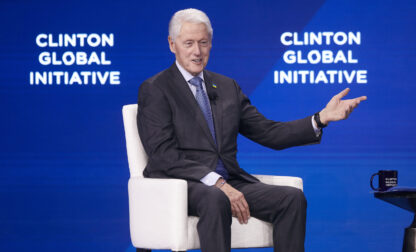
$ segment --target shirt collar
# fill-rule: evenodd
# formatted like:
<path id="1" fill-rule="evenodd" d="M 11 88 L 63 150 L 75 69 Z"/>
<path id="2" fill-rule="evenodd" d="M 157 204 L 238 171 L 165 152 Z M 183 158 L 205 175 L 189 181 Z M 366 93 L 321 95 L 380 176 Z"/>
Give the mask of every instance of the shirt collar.
<path id="1" fill-rule="evenodd" d="M 182 67 L 178 62 L 179 61 L 175 61 L 177 67 L 184 78 L 188 83 L 189 81 L 190 80 L 195 77 Z M 201 78 L 204 82 L 203 72 L 200 72 L 197 76 Z"/>

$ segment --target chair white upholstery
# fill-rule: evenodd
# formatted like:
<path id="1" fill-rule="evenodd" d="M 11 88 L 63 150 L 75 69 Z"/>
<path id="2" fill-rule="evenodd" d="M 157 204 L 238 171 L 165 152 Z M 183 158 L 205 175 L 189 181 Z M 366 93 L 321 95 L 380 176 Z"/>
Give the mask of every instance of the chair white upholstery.
<path id="1" fill-rule="evenodd" d="M 200 248 L 199 240 L 196 227 L 199 218 L 187 215 L 187 181 L 179 179 L 162 179 L 144 178 L 142 174 L 147 162 L 147 156 L 143 148 L 138 132 L 136 120 L 137 112 L 137 104 L 123 105 L 123 115 L 130 176 L 128 184 L 130 225 L 131 239 L 134 247 L 150 249 L 169 249 L 173 251 L 183 251 Z M 235 217 L 232 223 L 232 237 L 231 244 L 232 248 L 267 247 L 273 246 L 271 224 L 262 221 L 252 217 L 247 224 L 241 225 Z M 271 184 L 292 186 L 303 190 L 303 180 L 297 177 L 254 175 L 265 183 Z"/>

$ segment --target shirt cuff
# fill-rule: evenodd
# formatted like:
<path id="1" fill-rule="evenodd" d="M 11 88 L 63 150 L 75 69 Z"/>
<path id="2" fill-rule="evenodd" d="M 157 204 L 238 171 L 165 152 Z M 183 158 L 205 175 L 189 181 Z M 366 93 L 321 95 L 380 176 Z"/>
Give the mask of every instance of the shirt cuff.
<path id="1" fill-rule="evenodd" d="M 200 181 L 206 185 L 211 186 L 215 185 L 215 184 L 218 180 L 218 179 L 222 177 L 222 176 L 218 174 L 215 172 L 211 172 L 209 173 L 200 180 Z"/>
<path id="2" fill-rule="evenodd" d="M 314 117 L 316 116 L 312 116 L 311 119 L 312 124 L 314 131 L 316 135 L 316 137 L 319 137 L 321 133 L 321 128 L 319 128 L 316 122 Z"/>

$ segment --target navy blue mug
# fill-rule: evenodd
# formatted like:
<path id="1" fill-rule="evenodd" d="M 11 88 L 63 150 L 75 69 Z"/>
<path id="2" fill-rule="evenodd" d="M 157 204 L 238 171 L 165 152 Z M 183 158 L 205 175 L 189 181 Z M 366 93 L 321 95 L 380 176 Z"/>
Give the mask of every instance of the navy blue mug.
<path id="1" fill-rule="evenodd" d="M 372 175 L 370 181 L 370 185 L 373 190 L 378 191 L 385 191 L 393 187 L 397 186 L 398 182 L 398 171 L 396 170 L 380 170 L 379 172 Z M 373 187 L 373 180 L 376 175 L 378 175 L 379 181 L 378 188 Z"/>

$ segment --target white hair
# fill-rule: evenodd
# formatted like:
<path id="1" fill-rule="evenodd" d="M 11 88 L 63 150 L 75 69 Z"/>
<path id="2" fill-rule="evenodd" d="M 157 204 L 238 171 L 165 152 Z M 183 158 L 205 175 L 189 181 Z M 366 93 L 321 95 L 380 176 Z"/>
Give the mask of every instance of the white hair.
<path id="1" fill-rule="evenodd" d="M 197 23 L 195 24 L 204 23 L 212 40 L 213 35 L 213 31 L 210 20 L 209 19 L 207 15 L 202 11 L 192 8 L 188 8 L 190 9 L 186 9 L 178 11 L 173 15 L 169 23 L 169 35 L 171 38 L 173 42 L 179 34 L 182 26 L 184 22 Z"/>

